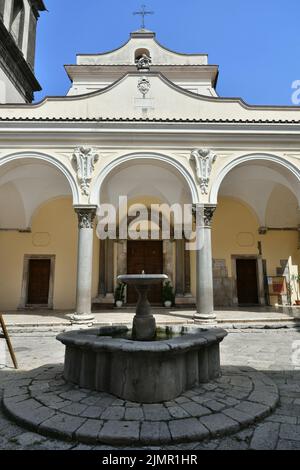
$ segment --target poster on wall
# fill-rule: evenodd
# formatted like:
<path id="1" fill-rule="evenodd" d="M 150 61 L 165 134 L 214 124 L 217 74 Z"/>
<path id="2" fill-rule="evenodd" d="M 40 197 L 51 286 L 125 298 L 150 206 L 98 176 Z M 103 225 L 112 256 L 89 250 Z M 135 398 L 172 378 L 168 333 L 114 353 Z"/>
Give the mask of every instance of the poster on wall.
<path id="1" fill-rule="evenodd" d="M 287 295 L 287 284 L 286 277 L 282 276 L 268 276 L 268 282 L 269 294 L 270 296 L 275 295 L 273 296 L 283 295 Z"/>

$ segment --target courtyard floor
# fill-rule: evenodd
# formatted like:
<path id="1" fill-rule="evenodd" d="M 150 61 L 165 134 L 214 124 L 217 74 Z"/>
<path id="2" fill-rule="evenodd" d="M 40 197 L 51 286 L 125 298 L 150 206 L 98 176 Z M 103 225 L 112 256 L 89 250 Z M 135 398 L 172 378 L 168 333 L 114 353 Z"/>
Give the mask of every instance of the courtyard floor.
<path id="1" fill-rule="evenodd" d="M 229 436 L 206 441 L 175 445 L 160 446 L 161 449 L 279 449 L 300 449 L 300 331 L 295 328 L 257 329 L 253 325 L 252 329 L 242 329 L 237 327 L 229 330 L 229 334 L 221 345 L 221 362 L 224 367 L 233 366 L 247 366 L 263 372 L 277 384 L 280 396 L 280 404 L 270 416 L 253 426 Z M 46 364 L 59 364 L 63 362 L 64 349 L 62 345 L 55 340 L 55 334 L 51 331 L 40 333 L 38 329 L 29 331 L 24 329 L 23 333 L 13 333 L 12 339 L 18 358 L 21 370 L 30 370 Z M 62 441 L 45 437 L 27 430 L 15 424 L 5 416 L 0 409 L 0 449 L 46 449 L 98 449 L 105 450 L 112 448 L 107 445 L 93 446 Z M 0 389 L 4 390 L 5 384 L 20 373 L 6 367 L 0 370 Z"/>

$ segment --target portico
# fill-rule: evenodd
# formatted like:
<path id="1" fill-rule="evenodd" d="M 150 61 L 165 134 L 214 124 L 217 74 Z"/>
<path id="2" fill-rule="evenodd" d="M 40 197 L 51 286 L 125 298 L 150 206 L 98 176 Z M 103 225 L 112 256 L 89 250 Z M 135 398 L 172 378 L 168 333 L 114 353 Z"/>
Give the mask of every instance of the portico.
<path id="1" fill-rule="evenodd" d="M 175 296 L 174 307 L 192 312 L 192 321 L 213 323 L 219 318 L 215 308 L 262 307 L 279 303 L 293 305 L 298 297 L 299 236 L 300 122 L 299 108 L 249 106 L 240 99 L 220 98 L 216 91 L 217 67 L 209 65 L 206 54 L 191 55 L 172 52 L 160 45 L 151 31 L 141 30 L 131 34 L 128 42 L 118 50 L 102 54 L 78 56 L 76 64 L 65 67 L 72 81 L 68 96 L 48 98 L 34 105 L 4 104 L 0 106 L 0 260 L 4 268 L 0 277 L 0 302 L 2 310 L 61 310 L 72 312 L 72 322 L 92 324 L 94 315 L 90 309 L 103 311 L 114 306 L 114 295 L 118 275 L 133 271 L 162 271 L 169 276 Z M 109 204 L 114 208 L 117 219 L 114 236 L 101 239 L 99 232 L 102 207 Z M 185 206 L 190 207 L 191 230 L 197 234 L 198 246 L 188 249 L 191 240 L 174 219 L 174 205 L 184 213 Z M 285 291 L 270 295 L 270 286 L 274 277 L 279 278 Z M 126 198 L 128 213 L 121 214 L 120 198 Z M 153 300 L 157 307 L 162 306 L 161 292 L 157 291 Z M 128 291 L 124 310 L 134 302 L 133 294 Z M 140 236 L 132 238 L 126 234 L 130 228 Z M 153 205 L 156 209 L 154 221 L 148 214 Z M 169 234 L 165 229 L 169 219 Z"/>

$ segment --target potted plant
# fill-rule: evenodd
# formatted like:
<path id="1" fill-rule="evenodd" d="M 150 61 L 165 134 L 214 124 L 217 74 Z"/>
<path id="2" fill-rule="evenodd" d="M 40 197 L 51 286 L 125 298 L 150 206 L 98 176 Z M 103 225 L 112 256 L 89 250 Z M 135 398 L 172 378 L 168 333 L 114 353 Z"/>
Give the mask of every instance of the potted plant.
<path id="1" fill-rule="evenodd" d="M 295 292 L 296 296 L 295 305 L 300 306 L 300 295 L 299 288 L 300 276 L 299 274 L 297 275 L 292 275 L 291 278 L 293 282 L 293 291 Z"/>
<path id="2" fill-rule="evenodd" d="M 119 282 L 115 290 L 115 303 L 118 308 L 122 307 L 125 299 L 125 284 L 121 282 Z"/>
<path id="3" fill-rule="evenodd" d="M 162 295 L 163 299 L 163 303 L 165 307 L 170 308 L 174 302 L 174 291 L 172 285 L 170 281 L 166 281 L 163 286 L 163 290 Z"/>

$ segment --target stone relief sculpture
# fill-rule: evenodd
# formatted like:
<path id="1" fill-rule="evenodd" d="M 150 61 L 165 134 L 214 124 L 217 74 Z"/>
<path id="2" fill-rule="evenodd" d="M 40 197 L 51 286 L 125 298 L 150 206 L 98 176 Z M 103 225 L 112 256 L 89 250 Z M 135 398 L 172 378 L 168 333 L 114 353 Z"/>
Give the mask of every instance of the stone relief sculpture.
<path id="1" fill-rule="evenodd" d="M 151 57 L 146 54 L 143 54 L 140 58 L 136 59 L 135 63 L 138 70 L 143 72 L 144 71 L 150 71 L 150 69 L 152 61 Z"/>
<path id="2" fill-rule="evenodd" d="M 99 155 L 91 148 L 82 146 L 75 149 L 74 153 L 72 157 L 72 160 L 76 166 L 77 176 L 83 196 L 84 195 L 88 196 L 93 173 L 95 164 L 99 160 Z"/>
<path id="3" fill-rule="evenodd" d="M 149 92 L 149 91 L 151 87 L 150 81 L 145 77 L 143 77 L 139 79 L 138 84 L 138 89 L 145 99 L 146 94 Z"/>
<path id="4" fill-rule="evenodd" d="M 78 217 L 78 225 L 79 229 L 92 229 L 93 227 L 94 220 L 96 215 L 96 210 L 94 209 L 81 207 L 77 209 L 76 208 L 76 212 Z"/>
<path id="5" fill-rule="evenodd" d="M 197 179 L 200 185 L 202 195 L 203 194 L 208 194 L 208 190 L 209 182 L 213 164 L 216 160 L 216 156 L 210 149 L 202 149 L 192 150 L 190 159 L 192 163 L 193 161 L 195 165 Z"/>

